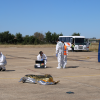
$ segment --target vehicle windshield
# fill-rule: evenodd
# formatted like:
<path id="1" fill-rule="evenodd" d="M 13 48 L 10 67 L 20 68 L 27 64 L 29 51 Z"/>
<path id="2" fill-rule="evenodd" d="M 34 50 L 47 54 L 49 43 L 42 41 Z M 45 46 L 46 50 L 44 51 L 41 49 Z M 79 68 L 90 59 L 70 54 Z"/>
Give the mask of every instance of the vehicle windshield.
<path id="1" fill-rule="evenodd" d="M 85 41 L 84 43 L 84 38 L 75 38 L 75 45 L 86 45 Z"/>
<path id="2" fill-rule="evenodd" d="M 71 42 L 71 38 L 73 37 L 59 37 L 59 40 L 65 42 Z"/>

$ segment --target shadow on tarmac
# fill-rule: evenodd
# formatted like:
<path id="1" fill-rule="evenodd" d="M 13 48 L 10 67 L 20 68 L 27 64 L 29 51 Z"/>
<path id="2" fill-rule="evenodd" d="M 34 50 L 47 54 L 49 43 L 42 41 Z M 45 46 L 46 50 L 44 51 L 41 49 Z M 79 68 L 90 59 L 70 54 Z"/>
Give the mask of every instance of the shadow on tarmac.
<path id="1" fill-rule="evenodd" d="M 80 50 L 75 50 L 74 52 L 92 52 L 92 51 Z M 69 50 L 68 52 L 73 52 L 71 51 Z"/>
<path id="2" fill-rule="evenodd" d="M 52 68 L 54 67 L 46 66 L 46 68 Z"/>
<path id="3" fill-rule="evenodd" d="M 14 70 L 6 70 L 5 72 L 16 71 Z"/>
<path id="4" fill-rule="evenodd" d="M 69 67 L 65 67 L 68 68 L 76 68 L 80 66 L 67 66 Z"/>
<path id="5" fill-rule="evenodd" d="M 7 70 L 3 71 L 0 71 L 1 72 L 7 72 L 16 71 L 14 70 Z"/>

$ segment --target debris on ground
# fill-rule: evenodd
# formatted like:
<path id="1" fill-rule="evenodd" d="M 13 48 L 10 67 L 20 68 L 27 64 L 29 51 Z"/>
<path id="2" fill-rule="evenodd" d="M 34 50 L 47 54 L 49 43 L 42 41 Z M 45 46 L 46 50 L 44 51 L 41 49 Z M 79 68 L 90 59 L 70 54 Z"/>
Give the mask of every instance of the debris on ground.
<path id="1" fill-rule="evenodd" d="M 28 74 L 26 75 L 25 76 L 21 78 L 19 82 L 28 83 L 32 83 L 37 84 L 38 83 L 42 85 L 53 85 L 59 83 L 61 81 L 53 81 L 53 77 L 49 74 L 41 75 L 39 75 Z"/>

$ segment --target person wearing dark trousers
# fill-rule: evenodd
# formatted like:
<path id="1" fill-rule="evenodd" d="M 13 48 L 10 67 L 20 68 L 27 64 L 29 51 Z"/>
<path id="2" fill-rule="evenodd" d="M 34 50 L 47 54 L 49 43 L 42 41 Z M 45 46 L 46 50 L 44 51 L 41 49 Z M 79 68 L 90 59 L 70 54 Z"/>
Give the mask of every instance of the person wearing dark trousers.
<path id="1" fill-rule="evenodd" d="M 71 47 L 72 48 L 72 52 L 74 52 L 74 46 L 75 48 L 74 42 Z"/>

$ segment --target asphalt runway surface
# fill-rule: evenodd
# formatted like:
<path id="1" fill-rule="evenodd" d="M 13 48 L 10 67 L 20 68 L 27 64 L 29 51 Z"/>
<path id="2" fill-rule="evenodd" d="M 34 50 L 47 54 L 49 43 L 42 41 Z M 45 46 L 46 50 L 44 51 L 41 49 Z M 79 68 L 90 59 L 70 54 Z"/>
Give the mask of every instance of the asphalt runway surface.
<path id="1" fill-rule="evenodd" d="M 58 64 L 55 52 L 55 48 L 24 48 L 11 47 L 7 48 L 0 48 L 0 51 L 6 56 L 7 62 L 6 68 L 7 70 L 5 72 L 1 71 L 0 74 L 0 100 L 100 100 L 100 64 L 98 61 L 98 52 L 69 52 L 68 54 L 67 61 L 67 65 L 65 69 L 58 69 L 56 68 Z M 38 84 L 22 83 L 18 81 L 26 74 L 42 75 L 47 74 L 51 74 L 53 77 L 54 81 L 56 81 L 60 80 L 60 82 L 58 84 L 54 85 L 40 85 Z M 47 61 L 47 68 L 45 69 L 36 69 L 34 68 L 35 62 L 36 59 L 39 52 L 39 51 L 43 51 L 47 56 L 48 60 Z"/>

